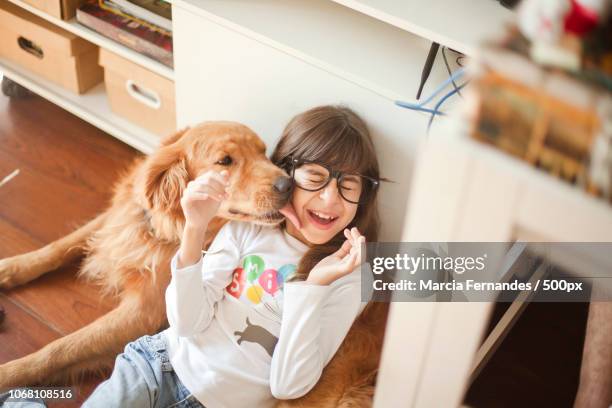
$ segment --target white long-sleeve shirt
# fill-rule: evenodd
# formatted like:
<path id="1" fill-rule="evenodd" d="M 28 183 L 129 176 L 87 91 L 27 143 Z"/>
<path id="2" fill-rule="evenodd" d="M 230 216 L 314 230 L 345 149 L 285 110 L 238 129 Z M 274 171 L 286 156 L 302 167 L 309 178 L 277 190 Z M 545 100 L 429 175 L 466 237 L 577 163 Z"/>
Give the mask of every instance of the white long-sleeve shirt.
<path id="1" fill-rule="evenodd" d="M 164 333 L 168 341 L 170 359 L 178 377 L 200 402 L 208 408 L 229 407 L 272 407 L 275 399 L 292 399 L 306 394 L 317 382 L 325 366 L 336 352 L 357 315 L 366 304 L 361 302 L 359 268 L 329 285 L 314 285 L 303 282 L 286 282 L 308 247 L 280 228 L 264 227 L 248 223 L 230 222 L 221 229 L 206 255 L 195 265 L 177 269 L 175 254 L 171 262 L 172 280 L 166 291 L 167 314 L 170 326 Z"/>

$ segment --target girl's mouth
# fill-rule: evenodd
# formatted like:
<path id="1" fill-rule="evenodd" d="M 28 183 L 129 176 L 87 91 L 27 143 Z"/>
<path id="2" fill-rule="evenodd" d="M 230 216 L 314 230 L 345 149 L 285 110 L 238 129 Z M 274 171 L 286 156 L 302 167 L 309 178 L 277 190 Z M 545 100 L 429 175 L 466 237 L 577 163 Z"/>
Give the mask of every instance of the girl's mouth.
<path id="1" fill-rule="evenodd" d="M 331 228 L 334 223 L 338 218 L 337 216 L 332 216 L 318 211 L 310 210 L 306 210 L 308 215 L 314 226 L 320 229 L 324 229 L 325 230 Z"/>

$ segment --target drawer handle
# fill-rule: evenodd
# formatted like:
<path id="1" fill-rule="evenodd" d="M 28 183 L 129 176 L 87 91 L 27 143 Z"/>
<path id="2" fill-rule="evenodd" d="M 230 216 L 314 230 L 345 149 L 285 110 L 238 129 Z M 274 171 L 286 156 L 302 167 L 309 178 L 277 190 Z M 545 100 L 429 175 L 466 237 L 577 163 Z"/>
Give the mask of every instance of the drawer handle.
<path id="1" fill-rule="evenodd" d="M 31 41 L 27 39 L 22 36 L 20 36 L 17 40 L 19 47 L 23 50 L 31 54 L 40 59 L 44 58 L 44 53 L 42 49 L 37 45 Z"/>
<path id="2" fill-rule="evenodd" d="M 126 89 L 129 94 L 135 99 L 147 106 L 154 109 L 159 109 L 161 105 L 161 101 L 157 93 L 153 91 L 137 85 L 132 79 L 126 81 Z"/>

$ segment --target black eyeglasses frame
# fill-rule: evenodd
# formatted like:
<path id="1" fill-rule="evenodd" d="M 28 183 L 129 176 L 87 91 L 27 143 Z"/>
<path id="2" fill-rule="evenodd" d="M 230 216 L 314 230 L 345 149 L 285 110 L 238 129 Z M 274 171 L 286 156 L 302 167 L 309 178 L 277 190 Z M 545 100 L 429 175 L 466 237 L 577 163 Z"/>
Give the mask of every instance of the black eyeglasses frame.
<path id="1" fill-rule="evenodd" d="M 293 183 L 293 185 L 303 190 L 313 192 L 319 191 L 327 187 L 333 178 L 337 179 L 338 190 L 341 197 L 348 202 L 354 204 L 364 204 L 367 200 L 367 196 L 364 192 L 363 185 L 359 201 L 356 202 L 348 199 L 343 195 L 341 185 L 341 180 L 344 175 L 354 175 L 369 180 L 372 184 L 372 189 L 368 193 L 375 191 L 380 186 L 380 180 L 375 178 L 357 173 L 347 173 L 332 169 L 331 167 L 324 163 L 308 160 L 289 157 L 289 161 L 291 165 L 291 176 Z M 316 189 L 310 189 L 299 186 L 295 180 L 295 172 L 296 168 L 304 164 L 316 164 L 326 169 L 330 175 L 326 182 L 320 187 Z"/>

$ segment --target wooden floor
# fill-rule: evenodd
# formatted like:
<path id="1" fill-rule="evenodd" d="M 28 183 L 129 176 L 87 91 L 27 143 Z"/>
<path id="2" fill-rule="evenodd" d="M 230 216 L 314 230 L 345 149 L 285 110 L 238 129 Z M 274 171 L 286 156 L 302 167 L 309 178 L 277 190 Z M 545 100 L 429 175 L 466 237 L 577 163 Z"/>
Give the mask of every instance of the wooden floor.
<path id="1" fill-rule="evenodd" d="M 66 234 L 104 209 L 111 196 L 111 188 L 120 173 L 138 153 L 133 149 L 41 98 L 34 96 L 24 99 L 9 99 L 0 94 L 0 179 L 17 169 L 21 170 L 19 175 L 0 188 L 0 259 L 36 249 Z M 108 310 L 113 305 L 100 301 L 95 289 L 76 282 L 74 278 L 78 263 L 44 276 L 25 286 L 0 294 L 0 304 L 5 308 L 6 318 L 0 329 L 0 363 L 31 353 L 54 339 L 76 330 Z M 90 378 L 81 388 L 82 392 L 78 401 L 54 406 L 77 406 L 97 382 Z"/>
<path id="2" fill-rule="evenodd" d="M 39 97 L 10 101 L 0 94 L 0 178 L 19 168 L 21 174 L 0 189 L 0 258 L 33 250 L 62 236 L 104 209 L 110 197 L 112 185 L 118 175 L 137 154 L 134 150 Z M 578 371 L 587 309 L 585 304 L 531 304 L 525 313 L 468 393 L 466 400 L 474 408 L 517 407 L 570 407 L 577 387 Z M 0 364 L 32 352 L 49 342 L 86 324 L 111 307 L 109 303 L 101 303 L 95 289 L 74 281 L 76 264 L 47 275 L 23 287 L 0 294 L 0 303 L 6 310 L 6 320 L 0 329 Z M 80 387 L 81 395 L 79 401 L 60 405 L 65 407 L 77 406 L 97 382 L 91 379 Z M 504 310 L 502 304 L 497 306 L 497 316 Z"/>

